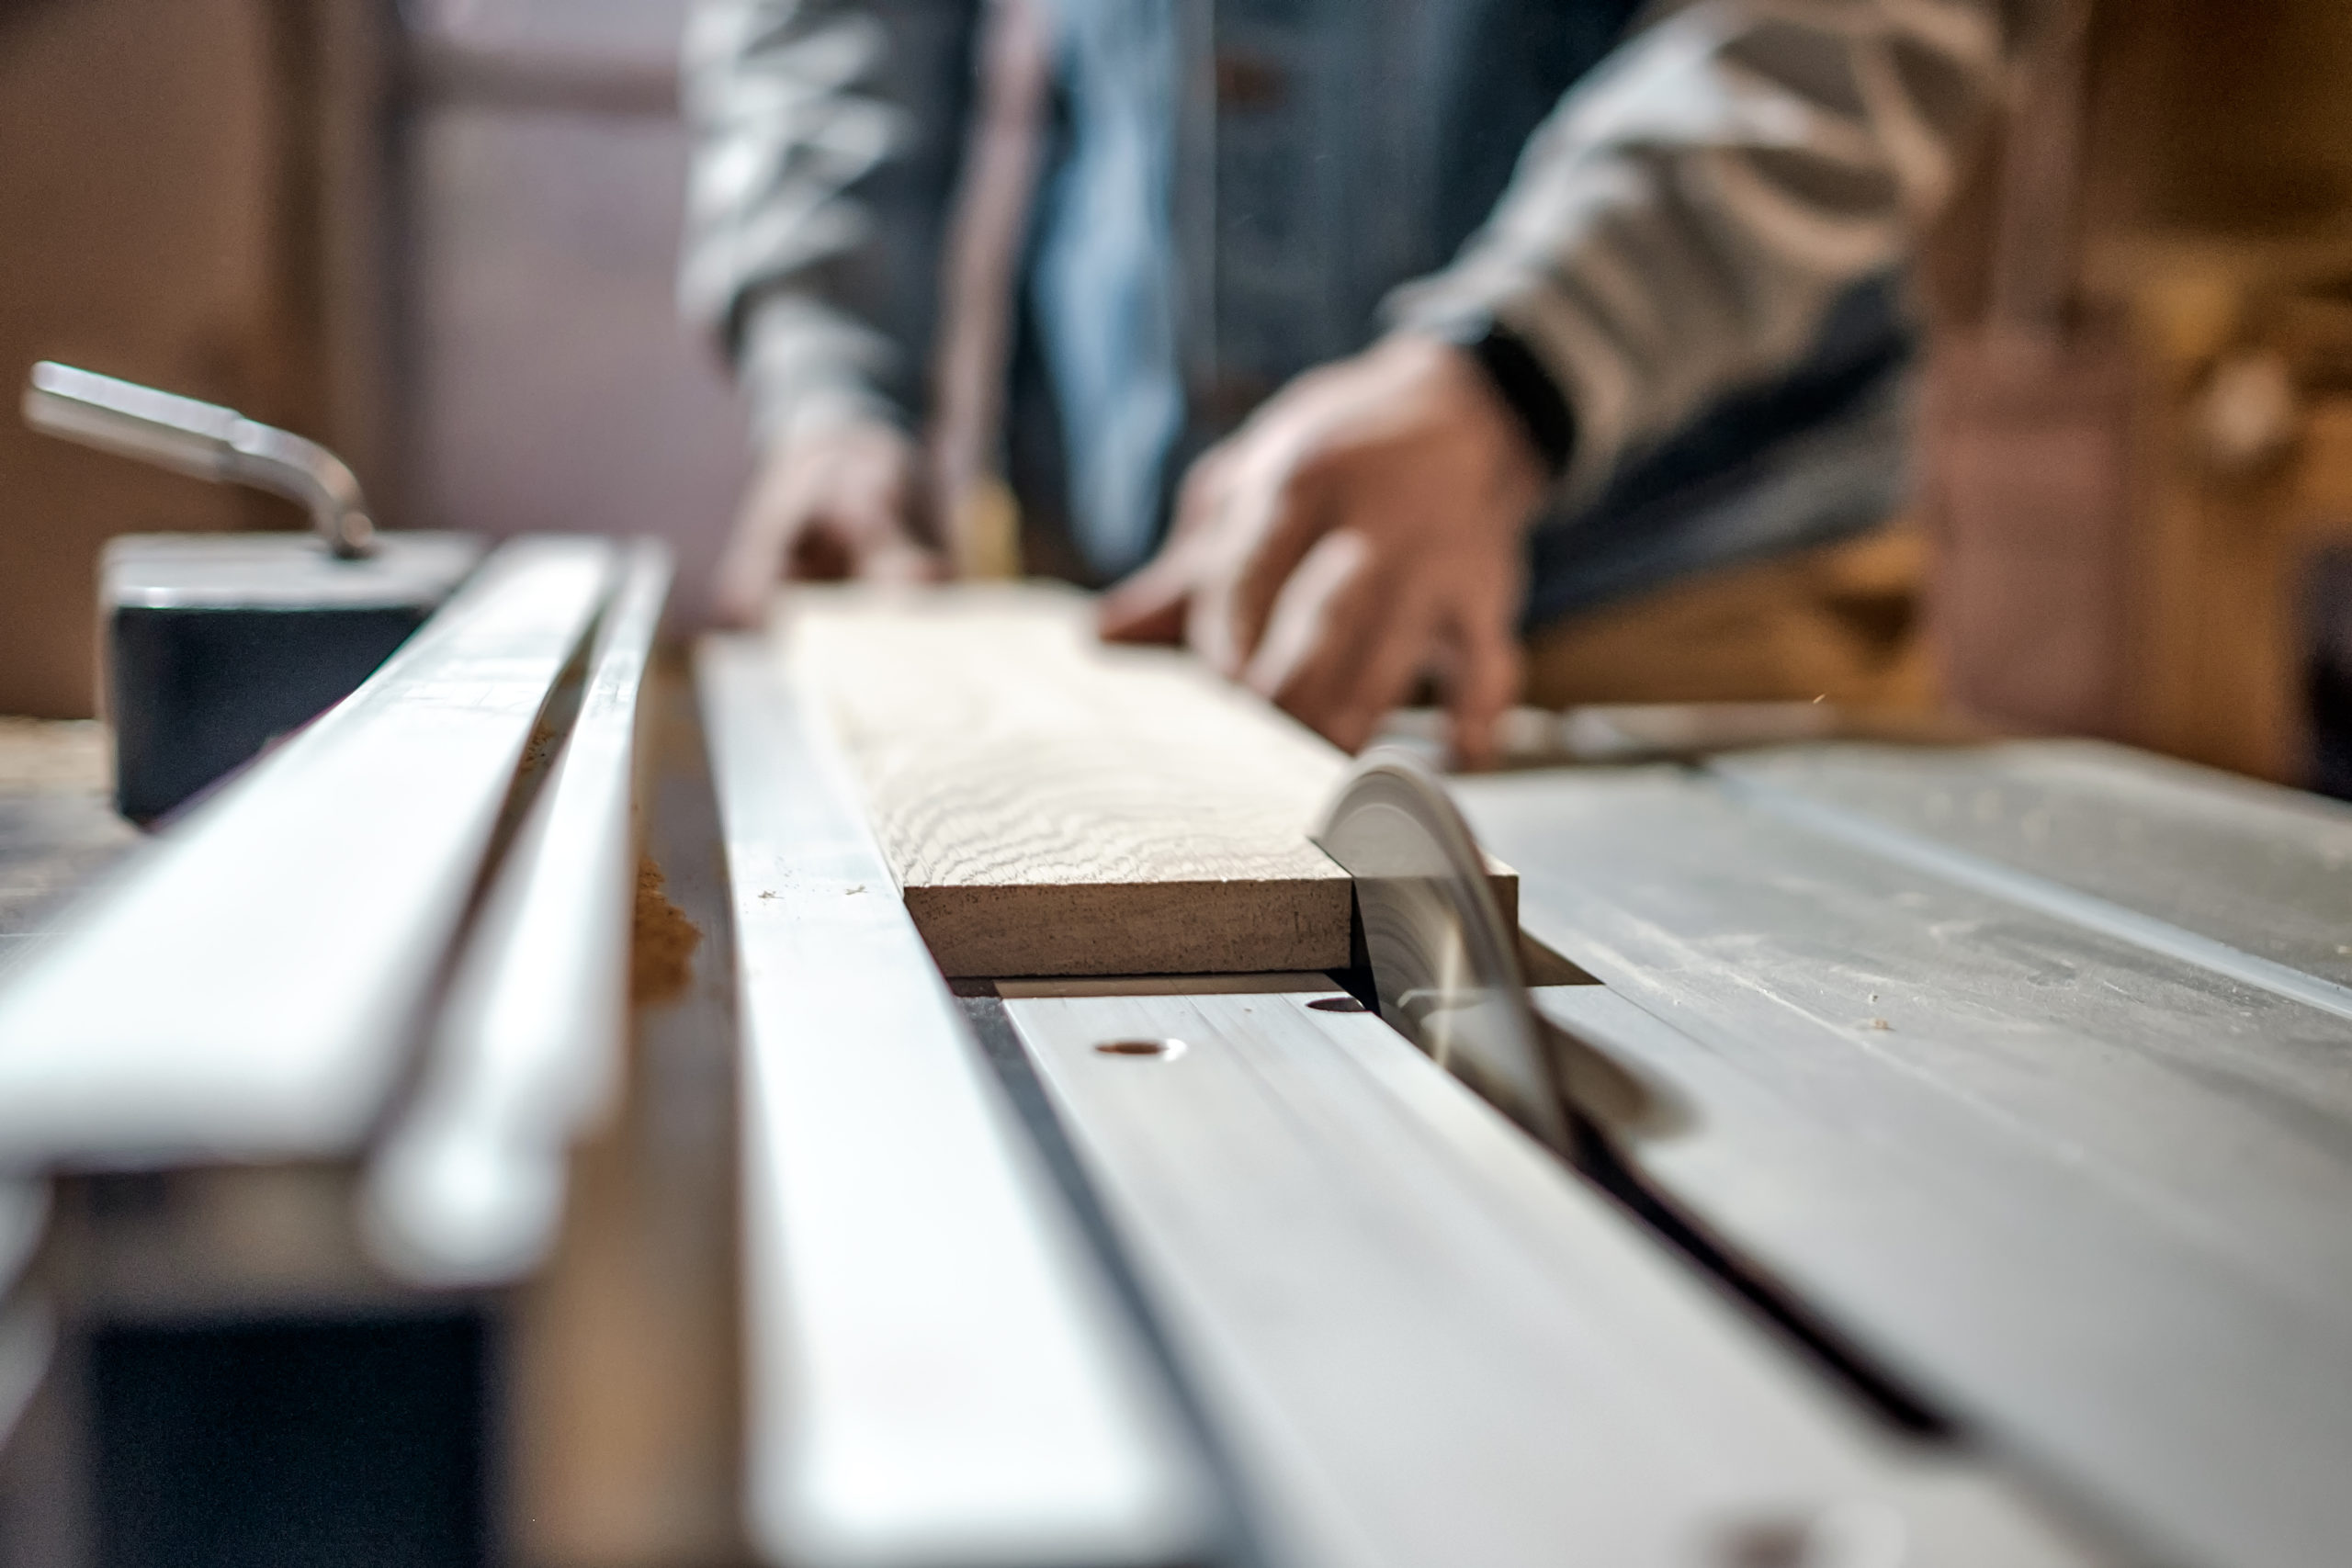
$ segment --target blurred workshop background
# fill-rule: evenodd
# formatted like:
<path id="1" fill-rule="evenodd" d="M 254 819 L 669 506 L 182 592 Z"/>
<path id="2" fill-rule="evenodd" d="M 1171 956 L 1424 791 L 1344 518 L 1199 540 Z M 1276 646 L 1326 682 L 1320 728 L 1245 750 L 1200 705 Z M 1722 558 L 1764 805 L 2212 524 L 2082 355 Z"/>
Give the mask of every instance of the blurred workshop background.
<path id="1" fill-rule="evenodd" d="M 717 359 L 678 322 L 673 275 L 688 144 L 678 117 L 676 55 L 686 0 L 8 0 L 0 12 L 0 362 L 18 385 L 31 362 L 49 357 L 218 401 L 323 441 L 349 460 L 388 526 L 470 529 L 497 536 L 546 529 L 666 535 L 680 551 L 683 611 L 692 615 L 746 468 L 743 426 Z M 251 492 L 207 487 L 32 434 L 10 412 L 0 440 L 0 712 L 57 717 L 91 712 L 95 555 L 105 537 L 126 532 L 301 526 L 299 509 Z"/>
<path id="2" fill-rule="evenodd" d="M 1866 641 L 1887 678 L 1863 699 L 1952 705 L 2007 726 L 2097 732 L 2250 773 L 2352 794 L 2352 126 L 2341 93 L 2352 67 L 2352 10 L 2336 0 L 2140 0 L 2099 6 L 2082 70 L 2023 109 L 2018 155 L 1987 157 L 1978 189 L 1947 220 L 1993 267 L 1940 279 L 1931 253 L 1920 298 L 1937 321 L 1910 527 L 1859 551 L 1783 566 L 1808 577 L 1807 615 L 1702 581 L 1601 613 L 1576 633 L 1598 694 L 1640 699 L 1779 694 L 1724 688 L 1726 660 L 1679 657 L 1713 640 L 1767 652 L 1728 663 L 1801 687 L 1812 642 Z M 0 9 L 0 367 L 12 378 L 46 356 L 213 400 L 321 439 L 348 457 L 389 525 L 507 534 L 548 528 L 663 533 L 680 551 L 681 616 L 693 620 L 747 464 L 741 417 L 714 355 L 677 321 L 673 274 L 685 157 L 674 63 L 685 0 L 5 0 Z M 119 532 L 299 526 L 295 509 L 46 441 L 0 420 L 0 713 L 71 717 L 93 706 L 94 559 Z M 2023 375 L 1985 347 L 2001 323 L 2056 322 L 2047 355 Z"/>

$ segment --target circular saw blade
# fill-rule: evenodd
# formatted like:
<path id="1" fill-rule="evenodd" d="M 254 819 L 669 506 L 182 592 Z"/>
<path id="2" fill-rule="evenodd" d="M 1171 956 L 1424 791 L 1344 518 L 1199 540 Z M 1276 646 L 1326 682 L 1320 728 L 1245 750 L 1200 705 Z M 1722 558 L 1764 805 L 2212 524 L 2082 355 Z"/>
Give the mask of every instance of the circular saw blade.
<path id="1" fill-rule="evenodd" d="M 1436 775 L 1418 759 L 1401 751 L 1374 751 L 1362 758 L 1342 782 L 1314 840 L 1352 877 L 1368 962 L 1383 1018 L 1492 1104 L 1556 1151 L 1568 1152 L 1568 1134 L 1549 1056 L 1525 992 L 1513 936 L 1501 919 L 1483 856 Z"/>

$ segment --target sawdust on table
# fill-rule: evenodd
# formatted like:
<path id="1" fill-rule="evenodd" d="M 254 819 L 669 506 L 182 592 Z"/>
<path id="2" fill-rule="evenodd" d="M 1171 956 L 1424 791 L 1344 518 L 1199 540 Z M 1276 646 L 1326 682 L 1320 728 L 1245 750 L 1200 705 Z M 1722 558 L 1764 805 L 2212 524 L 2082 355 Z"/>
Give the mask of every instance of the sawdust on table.
<path id="1" fill-rule="evenodd" d="M 630 996 L 633 1003 L 642 1005 L 669 1001 L 683 992 L 691 978 L 693 955 L 702 941 L 703 933 L 665 894 L 663 874 L 650 858 L 639 856 L 634 907 Z"/>

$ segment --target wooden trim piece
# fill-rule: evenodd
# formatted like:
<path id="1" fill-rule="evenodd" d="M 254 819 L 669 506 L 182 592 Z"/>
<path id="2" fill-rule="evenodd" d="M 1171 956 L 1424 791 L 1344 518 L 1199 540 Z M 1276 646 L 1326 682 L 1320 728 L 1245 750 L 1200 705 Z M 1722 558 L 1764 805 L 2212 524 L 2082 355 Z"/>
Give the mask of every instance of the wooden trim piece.
<path id="1" fill-rule="evenodd" d="M 1038 588 L 967 588 L 908 595 L 854 590 L 797 592 L 786 604 L 786 661 L 831 720 L 861 782 L 873 829 L 917 925 L 943 970 L 953 977 L 1321 970 L 1348 964 L 1351 911 L 1349 878 L 1306 838 L 1345 766 L 1341 754 L 1258 700 L 1170 649 L 1104 649 L 1092 640 L 1086 599 Z"/>

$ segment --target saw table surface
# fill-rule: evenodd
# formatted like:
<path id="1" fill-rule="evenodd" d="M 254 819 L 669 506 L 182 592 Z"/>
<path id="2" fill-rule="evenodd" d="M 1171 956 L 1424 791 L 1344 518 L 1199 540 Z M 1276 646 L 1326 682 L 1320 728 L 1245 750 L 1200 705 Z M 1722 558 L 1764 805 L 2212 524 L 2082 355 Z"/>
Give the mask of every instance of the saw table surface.
<path id="1" fill-rule="evenodd" d="M 1542 1010 L 1648 1089 L 1640 1118 L 1607 1126 L 1600 1166 L 1649 1226 L 1583 1235 L 1566 1199 L 1508 1269 L 1469 1248 L 1480 1208 L 1405 1152 L 1436 1124 L 1423 1098 L 1385 1133 L 1362 1080 L 1383 1070 L 1302 998 L 1241 1004 L 1248 978 L 1043 992 L 1005 986 L 1012 976 L 1117 972 L 959 954 L 949 972 L 997 980 L 1015 1056 L 1033 1063 L 1118 1243 L 1133 1253 L 1185 1378 L 1311 1561 L 1439 1561 L 1450 1538 L 1379 1431 L 1424 1429 L 1461 1464 L 1428 1461 L 1430 1495 L 1476 1495 L 1495 1560 L 1535 1559 L 1569 1517 L 1609 1518 L 1597 1498 L 1649 1495 L 1660 1517 L 1720 1517 L 1796 1449 L 1784 1438 L 1730 1461 L 1737 1483 L 1708 1504 L 1630 1436 L 1568 1488 L 1589 1495 L 1556 1520 L 1476 1442 L 1515 1423 L 1572 1474 L 1577 1428 L 1555 1413 L 1608 1404 L 1569 1347 L 1597 1334 L 1658 1398 L 1675 1387 L 1608 1318 L 1656 1251 L 1731 1287 L 1851 1382 L 1838 1397 L 1924 1414 L 2018 1520 L 2053 1501 L 2117 1559 L 2320 1568 L 2352 1532 L 2352 1088 L 2350 811 L 2304 797 L 2079 742 L 1922 748 L 1811 743 L 1676 766 L 1566 767 L 1453 783 L 1483 847 L 1519 870 L 1522 930 L 1600 983 L 1541 987 Z M 1111 844 L 1086 878 L 1113 887 L 1131 879 L 1114 834 L 1084 827 L 1037 760 L 1111 725 L 1152 765 L 1138 681 L 1105 671 L 1082 704 L 1047 700 L 1007 723 L 989 693 L 910 682 L 888 703 L 857 681 L 858 654 L 822 682 L 913 921 L 941 957 L 922 909 L 972 798 L 957 783 L 976 760 L 1027 785 L 993 793 L 982 840 L 1022 842 L 1013 827 Z M 1240 728 L 1186 761 L 1207 792 L 1249 776 L 1253 747 Z M 921 666 L 968 673 L 1005 659 L 967 627 L 944 633 Z M 1627 1560 L 1673 1559 L 1671 1548 L 1639 1505 L 1622 1519 Z M 1103 1055 L 1105 1032 L 1184 1042 L 1154 1068 Z M 1725 1374 L 1689 1413 L 1693 1431 L 1731 1422 L 1740 1375 Z M 1969 1560 L 1968 1537 L 1913 1515 L 1918 1551 Z M 1520 1292 L 1557 1314 L 1523 1342 L 1504 1303 Z M 1009 875 L 1086 912 L 1025 859 Z M 1264 970 L 1329 967 L 1261 943 Z M 1560 1247 L 1560 1277 L 1526 1289 L 1544 1246 Z M 1411 1367 L 1444 1362 L 1462 1375 L 1416 1386 Z M 1305 816 L 1280 787 L 1238 792 Z M 1449 1320 L 1479 1354 L 1430 1337 Z M 1435 1292 L 1423 1318 L 1405 1280 Z M 1189 829 L 1216 842 L 1215 812 Z"/>
<path id="2" fill-rule="evenodd" d="M 2352 994 L 2338 984 L 2352 928 L 2352 810 L 2098 746 L 2030 743 L 1942 751 L 1815 745 L 1682 768 L 1589 770 L 1457 781 L 1456 793 L 1484 842 L 1521 868 L 1526 929 L 1606 983 L 1538 993 L 1548 1015 L 1658 1086 L 1679 1108 L 1673 1127 L 1620 1134 L 1621 1155 L 1695 1224 L 1752 1262 L 1936 1408 L 2098 1506 L 2163 1560 L 2319 1568 L 2352 1534 Z"/>
<path id="3" fill-rule="evenodd" d="M 1823 1378 L 1625 1214 L 1445 1075 L 1387 1025 L 1312 976 L 1263 993 L 1177 994 L 1160 981 L 1135 980 L 1124 995 L 1002 986 L 1001 1016 L 1036 1066 L 1186 1373 L 1236 1461 L 1271 1561 L 1315 1568 L 1898 1562 L 1914 1566 L 2086 1567 L 2103 1562 L 1966 1450 L 1908 1438 Z M 1163 1039 L 1181 1043 L 1157 1054 L 1102 1047 Z"/>
<path id="4" fill-rule="evenodd" d="M 907 1561 L 909 1520 L 966 1548 L 939 1560 L 1157 1563 L 1187 1537 L 1217 1562 L 1363 1568 L 1777 1562 L 2107 1564 L 2029 1479 L 1917 1429 L 1817 1362 L 1703 1269 L 1473 1098 L 1327 978 L 1257 942 L 1258 972 L 1171 974 L 1160 931 L 1143 977 L 1103 975 L 1100 953 L 1041 976 L 1036 948 L 962 984 L 963 1014 L 943 1008 L 938 929 L 917 908 L 937 868 L 917 829 L 947 821 L 1046 835 L 1097 809 L 1036 758 L 1062 754 L 1099 780 L 1102 736 L 1145 768 L 1156 753 L 1141 674 L 1047 680 L 1028 716 L 973 717 L 958 680 L 912 681 L 887 703 L 852 679 L 874 644 L 849 657 L 841 639 L 709 640 L 697 658 L 732 875 L 744 1031 L 751 1518 L 775 1562 Z M 1302 837 L 1315 806 L 1290 783 L 1252 787 L 1283 729 L 1262 714 L 1227 726 L 1182 776 L 1257 806 L 1228 819 Z M 1114 1311 L 1070 1253 L 1058 1203 L 1007 1203 L 1035 1181 L 1039 1150 L 1133 1320 Z M 1144 823 L 1149 854 L 1068 857 L 1102 886 L 1152 880 L 1173 840 Z M 858 1453 L 894 1452 L 892 1509 L 842 1483 Z M 998 1096 L 959 1062 L 978 1048 L 993 1062 L 1035 1146 L 1003 1139 Z M 897 1366 L 913 1363 L 959 1396 L 896 1409 Z M 1035 788 L 964 793 L 944 752 Z M 1181 814 L 1183 832 L 1216 846 L 1219 814 Z"/>

